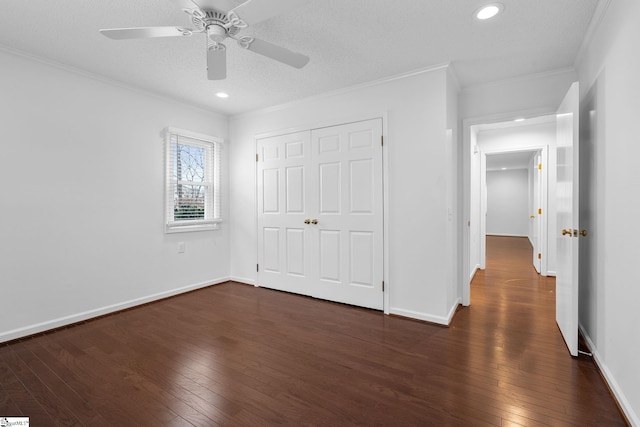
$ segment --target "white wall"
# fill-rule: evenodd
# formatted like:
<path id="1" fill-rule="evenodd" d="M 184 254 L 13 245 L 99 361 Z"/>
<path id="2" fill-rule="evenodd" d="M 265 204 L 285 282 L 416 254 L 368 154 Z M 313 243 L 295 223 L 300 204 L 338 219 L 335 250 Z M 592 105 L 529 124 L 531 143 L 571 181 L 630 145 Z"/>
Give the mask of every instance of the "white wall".
<path id="1" fill-rule="evenodd" d="M 385 112 L 388 118 L 385 133 L 385 154 L 388 165 L 388 220 L 389 269 L 386 273 L 391 312 L 446 324 L 455 306 L 447 304 L 450 289 L 456 285 L 450 283 L 452 266 L 445 248 L 448 241 L 457 237 L 447 234 L 447 188 L 451 170 L 447 163 L 447 68 L 439 68 L 431 71 L 333 93 L 270 109 L 231 118 L 230 130 L 232 141 L 230 155 L 232 192 L 231 197 L 232 222 L 231 273 L 235 279 L 254 284 L 256 272 L 255 141 L 256 135 L 287 129 L 303 129 L 344 122 L 357 118 L 379 117 Z"/>
<path id="2" fill-rule="evenodd" d="M 504 115 L 518 117 L 518 112 L 526 112 L 525 116 L 530 116 L 554 113 L 571 85 L 578 77 L 573 69 L 566 69 L 550 72 L 527 76 L 464 88 L 460 93 L 459 113 L 462 119 L 477 118 L 481 117 L 485 118 Z"/>
<path id="3" fill-rule="evenodd" d="M 487 193 L 487 203 L 486 234 L 491 235 L 523 237 L 528 236 L 529 221 L 529 189 L 528 174 L 526 169 L 513 169 L 511 170 L 487 171 L 486 175 Z"/>
<path id="4" fill-rule="evenodd" d="M 637 362 L 640 346 L 638 331 L 640 327 L 640 311 L 637 306 L 640 299 L 640 271 L 638 267 L 640 248 L 633 232 L 640 206 L 637 189 L 640 180 L 638 132 L 638 118 L 640 114 L 640 29 L 640 3 L 634 0 L 601 1 L 601 9 L 608 8 L 577 64 L 581 87 L 581 119 L 585 122 L 581 129 L 581 149 L 590 150 L 594 156 L 584 168 L 595 172 L 587 182 L 586 194 L 581 191 L 581 197 L 588 199 L 586 208 L 581 210 L 581 228 L 589 228 L 589 236 L 581 240 L 580 253 L 586 252 L 581 260 L 580 283 L 580 325 L 588 340 L 597 361 L 633 425 L 640 426 L 640 366 Z M 589 94 L 595 94 L 595 102 L 591 104 Z"/>
<path id="5" fill-rule="evenodd" d="M 462 285 L 459 274 L 458 263 L 462 256 L 462 236 L 458 226 L 462 220 L 462 209 L 458 208 L 462 199 L 462 193 L 460 189 L 460 160 L 462 155 L 459 144 L 459 127 L 458 106 L 459 84 L 454 69 L 449 66 L 446 83 L 446 111 L 447 115 L 446 136 L 446 162 L 449 173 L 447 180 L 446 196 L 447 216 L 447 236 L 451 236 L 447 240 L 449 246 L 447 252 L 449 256 L 447 263 L 450 273 L 448 281 L 448 290 L 447 307 L 454 309 L 461 303 Z"/>
<path id="6" fill-rule="evenodd" d="M 55 67 L 0 50 L 0 112 L 2 136 L 0 143 L 0 180 L 5 186 L 0 201 L 0 273 L 0 302 L 0 342 L 70 323 L 172 293 L 222 280 L 229 276 L 228 227 L 225 223 L 221 230 L 167 235 L 163 233 L 163 127 L 172 126 L 227 138 L 228 124 L 226 117 L 95 79 L 80 73 Z M 223 159 L 223 188 L 228 194 L 227 161 Z M 185 242 L 185 254 L 177 254 L 178 241 Z M 227 202 L 223 197 L 223 211 L 228 215 Z"/>

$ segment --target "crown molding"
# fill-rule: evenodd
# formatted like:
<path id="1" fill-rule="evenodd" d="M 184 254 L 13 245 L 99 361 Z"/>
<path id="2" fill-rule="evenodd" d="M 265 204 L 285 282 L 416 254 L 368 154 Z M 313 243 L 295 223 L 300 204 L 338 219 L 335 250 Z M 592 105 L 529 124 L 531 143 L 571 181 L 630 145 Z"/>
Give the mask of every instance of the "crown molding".
<path id="1" fill-rule="evenodd" d="M 462 89 L 464 91 L 475 90 L 500 86 L 508 83 L 512 83 L 545 78 L 568 73 L 575 73 L 576 71 L 574 67 L 567 67 L 563 68 L 535 73 L 522 75 L 510 78 L 467 86 Z"/>
<path id="2" fill-rule="evenodd" d="M 574 62 L 574 68 L 578 69 L 578 65 L 582 60 L 586 52 L 594 37 L 596 32 L 605 16 L 608 9 L 611 3 L 611 0 L 599 0 L 593 15 L 579 49 Z"/>
<path id="3" fill-rule="evenodd" d="M 415 76 L 449 68 L 452 65 L 448 62 L 442 63 L 427 67 L 370 81 L 338 89 L 280 104 L 264 108 L 230 116 L 231 121 L 274 112 L 293 107 L 311 101 L 324 99 L 383 84 Z"/>

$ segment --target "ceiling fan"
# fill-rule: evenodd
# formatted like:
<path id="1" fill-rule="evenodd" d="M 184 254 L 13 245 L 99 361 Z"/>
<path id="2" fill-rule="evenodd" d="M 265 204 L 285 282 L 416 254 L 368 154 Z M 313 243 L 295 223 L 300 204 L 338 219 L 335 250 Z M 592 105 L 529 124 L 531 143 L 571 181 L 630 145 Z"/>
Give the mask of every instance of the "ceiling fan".
<path id="1" fill-rule="evenodd" d="M 240 47 L 262 55 L 296 68 L 303 68 L 309 61 L 309 57 L 265 41 L 249 36 L 239 36 L 240 31 L 252 24 L 266 20 L 300 4 L 300 0 L 191 0 L 196 8 L 182 10 L 190 17 L 193 28 L 181 27 L 145 27 L 106 29 L 101 29 L 100 33 L 112 39 L 120 40 L 125 39 L 166 37 L 189 37 L 196 33 L 206 33 L 207 45 L 207 74 L 209 80 L 220 80 L 226 78 L 226 45 L 221 43 L 227 39 L 234 39 Z"/>

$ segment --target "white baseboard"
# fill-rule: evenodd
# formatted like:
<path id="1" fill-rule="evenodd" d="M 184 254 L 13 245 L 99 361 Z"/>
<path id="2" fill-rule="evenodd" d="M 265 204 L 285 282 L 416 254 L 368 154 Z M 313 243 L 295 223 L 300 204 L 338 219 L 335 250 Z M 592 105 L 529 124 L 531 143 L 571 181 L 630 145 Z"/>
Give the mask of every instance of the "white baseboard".
<path id="1" fill-rule="evenodd" d="M 554 271 L 547 271 L 547 276 L 551 276 L 556 277 L 556 272 Z"/>
<path id="2" fill-rule="evenodd" d="M 593 359 L 600 370 L 619 405 L 632 426 L 640 426 L 640 417 L 635 412 L 620 387 L 615 378 L 607 366 L 594 343 L 581 324 L 579 328 L 588 345 L 590 351 L 593 355 Z"/>
<path id="3" fill-rule="evenodd" d="M 461 305 L 462 300 L 460 299 L 462 298 L 457 298 L 456 300 L 450 309 L 447 318 L 447 325 L 451 325 L 450 324 L 456 312 L 459 305 Z"/>
<path id="4" fill-rule="evenodd" d="M 247 278 L 232 276 L 229 280 L 245 284 L 252 285 L 256 286 L 255 279 L 251 279 Z"/>
<path id="5" fill-rule="evenodd" d="M 140 305 L 159 300 L 184 293 L 229 281 L 231 278 L 226 277 L 202 282 L 163 292 L 158 293 L 111 305 L 43 322 L 4 332 L 0 332 L 0 343 L 13 340 L 65 326 Z"/>
<path id="6" fill-rule="evenodd" d="M 437 316 L 426 313 L 419 312 L 415 311 L 391 307 L 389 311 L 391 315 L 392 314 L 415 319 L 421 320 L 446 326 L 448 325 L 449 318 L 442 316 Z"/>
<path id="7" fill-rule="evenodd" d="M 476 265 L 475 265 L 471 272 L 470 276 L 469 281 L 472 281 L 475 276 L 475 275 L 480 268 L 480 265 L 478 264 Z"/>
<path id="8" fill-rule="evenodd" d="M 508 237 L 513 237 L 524 238 L 524 237 L 528 238 L 528 235 L 511 234 L 493 233 L 486 233 L 486 236 Z"/>

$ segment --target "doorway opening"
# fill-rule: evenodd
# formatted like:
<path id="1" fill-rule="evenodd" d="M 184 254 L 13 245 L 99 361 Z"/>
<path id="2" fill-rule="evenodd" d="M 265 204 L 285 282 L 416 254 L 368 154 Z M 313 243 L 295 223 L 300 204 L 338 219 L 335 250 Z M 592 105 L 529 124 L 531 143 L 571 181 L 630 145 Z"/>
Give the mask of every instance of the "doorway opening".
<path id="1" fill-rule="evenodd" d="M 547 221 L 545 201 L 547 186 L 543 179 L 543 157 L 546 157 L 546 150 L 523 150 L 493 153 L 494 152 L 482 152 L 481 167 L 484 172 L 481 176 L 481 186 L 480 209 L 485 215 L 481 217 L 480 232 L 481 245 L 480 252 L 480 265 L 483 270 L 486 263 L 486 244 L 488 236 L 516 237 L 528 240 L 534 252 L 530 260 L 537 273 L 542 273 L 542 255 L 547 252 L 546 239 L 542 239 L 542 230 Z M 545 264 L 544 272 L 546 277 L 547 269 Z"/>
<path id="2" fill-rule="evenodd" d="M 465 119 L 463 129 L 463 188 L 464 214 L 468 219 L 466 233 L 462 233 L 463 253 L 461 267 L 463 279 L 461 283 L 462 305 L 471 305 L 470 283 L 480 264 L 480 224 L 485 213 L 480 210 L 481 188 L 481 151 L 479 141 L 482 132 L 504 132 L 504 129 L 515 128 L 518 134 L 526 125 L 533 134 L 536 127 L 548 127 L 546 143 L 540 144 L 547 149 L 546 166 L 543 157 L 542 170 L 546 170 L 547 186 L 547 196 L 543 198 L 548 208 L 542 208 L 546 219 L 546 225 L 541 232 L 542 248 L 546 238 L 546 254 L 542 253 L 541 274 L 546 274 L 556 277 L 556 321 L 571 355 L 578 356 L 578 308 L 579 280 L 578 237 L 587 235 L 579 230 L 579 194 L 580 186 L 578 137 L 579 133 L 579 83 L 574 81 L 555 111 L 546 111 L 547 115 L 528 120 L 516 120 L 512 113 L 501 117 L 502 122 L 476 119 Z M 509 147 L 516 145 L 532 149 L 541 147 L 532 145 L 533 139 L 525 135 L 527 130 L 518 139 L 510 138 L 507 144 L 504 138 L 494 137 L 493 145 L 502 143 Z"/>
<path id="3" fill-rule="evenodd" d="M 470 187 L 468 195 L 469 207 L 468 237 L 467 270 L 469 284 L 478 271 L 484 271 L 487 266 L 487 236 L 517 237 L 533 247 L 527 268 L 533 269 L 542 276 L 555 276 L 555 246 L 549 232 L 555 228 L 555 168 L 556 117 L 552 113 L 523 120 L 504 120 L 497 122 L 472 124 L 465 128 L 469 157 Z M 463 289 L 463 305 L 470 304 L 470 289 Z"/>

